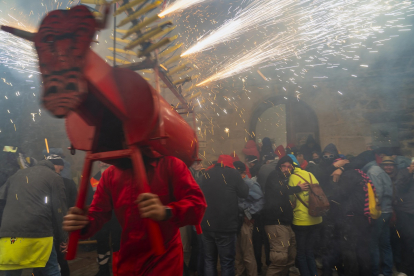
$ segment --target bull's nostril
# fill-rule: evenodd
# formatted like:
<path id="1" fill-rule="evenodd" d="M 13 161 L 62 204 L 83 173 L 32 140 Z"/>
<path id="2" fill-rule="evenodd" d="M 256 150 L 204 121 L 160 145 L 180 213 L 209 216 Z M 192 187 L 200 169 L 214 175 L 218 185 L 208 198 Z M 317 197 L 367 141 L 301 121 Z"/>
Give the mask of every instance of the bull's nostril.
<path id="1" fill-rule="evenodd" d="M 58 90 L 56 86 L 54 86 L 50 87 L 47 91 L 47 94 L 54 94 L 58 92 Z"/>
<path id="2" fill-rule="evenodd" d="M 70 83 L 66 86 L 66 90 L 75 91 L 77 91 L 77 85 L 74 83 Z"/>

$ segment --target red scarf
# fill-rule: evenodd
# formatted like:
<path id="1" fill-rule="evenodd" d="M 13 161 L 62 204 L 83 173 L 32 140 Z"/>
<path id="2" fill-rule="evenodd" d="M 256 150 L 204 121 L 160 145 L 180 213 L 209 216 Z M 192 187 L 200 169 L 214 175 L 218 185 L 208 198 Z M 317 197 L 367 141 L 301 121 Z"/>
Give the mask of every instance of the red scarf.
<path id="1" fill-rule="evenodd" d="M 371 186 L 375 194 L 376 194 L 376 190 L 374 186 L 371 182 L 372 182 L 368 176 L 362 171 L 358 169 L 355 170 L 362 176 L 363 180 L 361 183 L 363 186 L 363 187 L 365 194 L 365 200 L 364 211 L 364 215 L 371 219 L 371 217 L 369 207 L 369 199 L 367 183 L 371 183 Z"/>

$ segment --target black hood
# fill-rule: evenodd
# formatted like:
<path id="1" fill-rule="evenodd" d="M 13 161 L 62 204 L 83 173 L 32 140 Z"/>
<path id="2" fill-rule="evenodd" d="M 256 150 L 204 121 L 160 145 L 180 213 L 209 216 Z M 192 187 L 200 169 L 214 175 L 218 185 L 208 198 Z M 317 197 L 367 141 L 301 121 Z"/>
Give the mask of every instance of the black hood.
<path id="1" fill-rule="evenodd" d="M 309 135 L 307 139 L 306 144 L 309 145 L 310 143 L 317 144 L 313 136 L 311 135 Z"/>
<path id="2" fill-rule="evenodd" d="M 374 151 L 368 150 L 363 152 L 354 158 L 350 164 L 351 164 L 351 168 L 356 169 L 361 169 L 367 164 L 372 161 L 376 160 Z"/>
<path id="3" fill-rule="evenodd" d="M 262 141 L 263 148 L 264 147 L 270 147 L 271 149 L 272 145 L 270 138 L 266 137 L 264 137 Z"/>
<path id="4" fill-rule="evenodd" d="M 330 143 L 331 144 L 328 144 L 325 148 L 322 153 L 328 152 L 329 153 L 333 154 L 335 159 L 339 157 L 339 153 L 336 146 L 334 144 Z"/>
<path id="5" fill-rule="evenodd" d="M 270 138 L 266 137 L 262 139 L 262 148 L 260 153 L 261 161 L 263 161 L 263 160 L 266 155 L 270 155 L 274 154 L 274 152 Z"/>

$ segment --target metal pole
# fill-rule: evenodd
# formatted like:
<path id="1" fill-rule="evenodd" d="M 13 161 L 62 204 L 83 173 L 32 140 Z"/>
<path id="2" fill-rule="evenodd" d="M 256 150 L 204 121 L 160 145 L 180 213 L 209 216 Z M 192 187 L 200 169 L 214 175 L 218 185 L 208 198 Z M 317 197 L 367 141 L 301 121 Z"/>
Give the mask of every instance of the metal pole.
<path id="1" fill-rule="evenodd" d="M 154 68 L 154 72 L 155 82 L 156 90 L 159 92 L 157 93 L 161 93 L 160 87 L 159 76 L 159 64 L 158 53 L 158 49 L 155 50 L 155 54 L 156 66 Z"/>

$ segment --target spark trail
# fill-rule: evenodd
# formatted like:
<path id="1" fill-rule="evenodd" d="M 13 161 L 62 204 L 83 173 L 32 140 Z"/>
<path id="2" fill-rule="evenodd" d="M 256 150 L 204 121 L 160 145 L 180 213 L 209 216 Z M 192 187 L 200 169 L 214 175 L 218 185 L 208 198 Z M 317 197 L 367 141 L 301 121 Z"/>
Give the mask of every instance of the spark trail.
<path id="1" fill-rule="evenodd" d="M 301 55 L 315 49 L 318 54 L 325 57 L 330 56 L 342 56 L 347 59 L 352 58 L 346 54 L 345 48 L 362 41 L 376 34 L 383 33 L 385 28 L 403 28 L 408 27 L 396 24 L 397 20 L 391 20 L 394 24 L 387 23 L 384 28 L 377 23 L 379 15 L 399 17 L 407 13 L 412 13 L 414 9 L 411 2 L 389 2 L 377 0 L 353 1 L 337 0 L 326 1 L 320 0 L 295 7 L 289 14 L 284 22 L 287 30 L 271 37 L 252 50 L 240 53 L 236 56 L 218 65 L 215 73 L 196 86 L 200 86 L 244 72 L 257 65 L 267 63 L 277 67 L 295 57 L 299 59 Z"/>
<path id="2" fill-rule="evenodd" d="M 169 6 L 163 11 L 158 15 L 161 17 L 163 17 L 169 14 L 175 13 L 176 12 L 181 11 L 197 4 L 204 2 L 206 0 L 176 0 L 174 3 Z"/>
<path id="3" fill-rule="evenodd" d="M 202 36 L 196 44 L 192 46 L 181 55 L 182 57 L 204 51 L 210 49 L 215 46 L 222 43 L 231 41 L 237 38 L 242 34 L 247 32 L 259 26 L 273 25 L 284 21 L 288 20 L 290 16 L 287 13 L 296 6 L 300 5 L 298 1 L 288 0 L 255 0 L 242 10 L 237 13 L 235 17 L 229 20 L 217 29 L 206 35 Z M 309 2 L 308 0 L 302 0 L 301 5 Z"/>
<path id="4" fill-rule="evenodd" d="M 12 35 L 6 32 L 0 32 L 0 63 L 9 68 L 16 70 L 20 72 L 25 72 L 35 74 L 39 74 L 38 67 L 38 59 L 32 43 L 25 40 Z M 11 23 L 4 19 L 0 19 L 0 25 L 8 25 Z"/>

